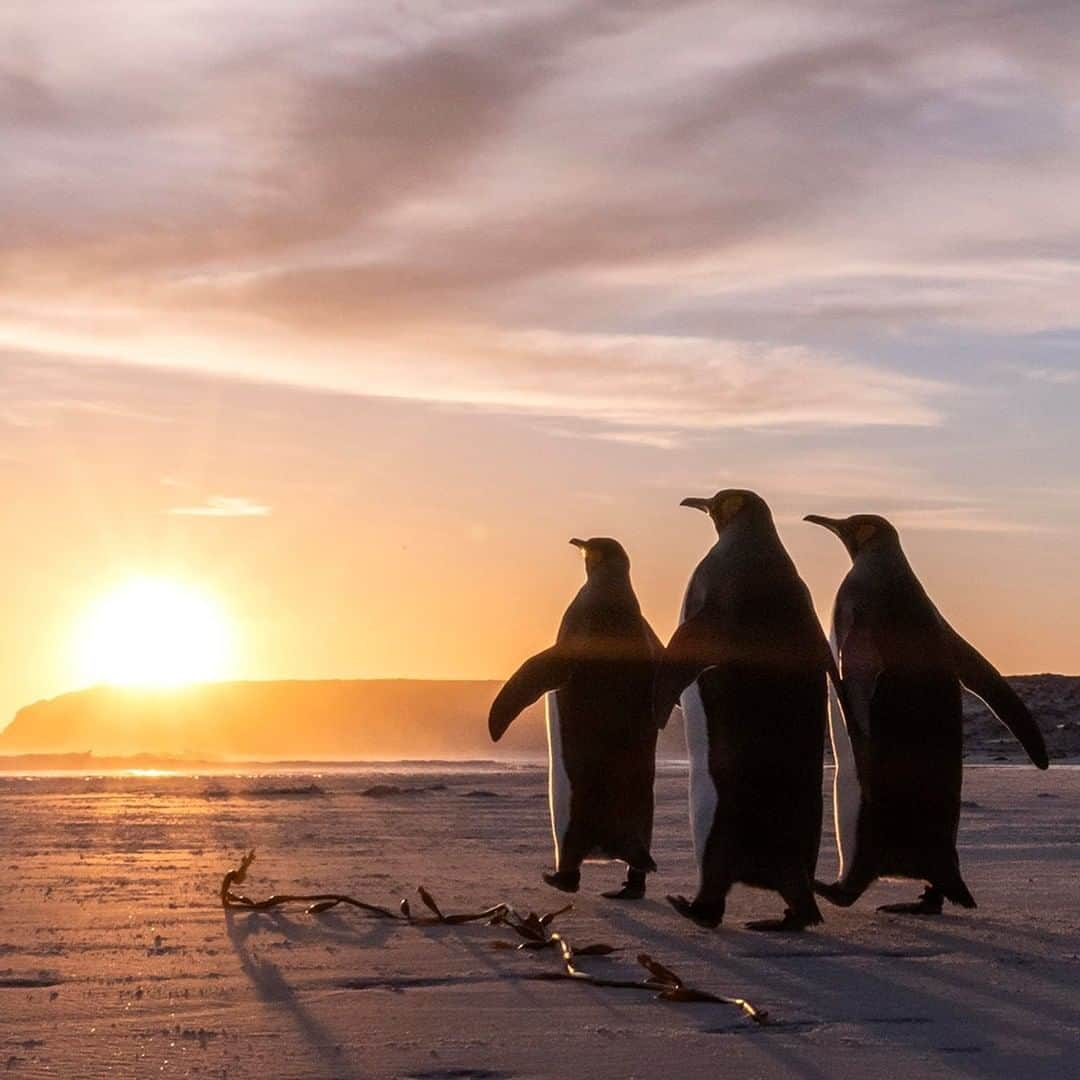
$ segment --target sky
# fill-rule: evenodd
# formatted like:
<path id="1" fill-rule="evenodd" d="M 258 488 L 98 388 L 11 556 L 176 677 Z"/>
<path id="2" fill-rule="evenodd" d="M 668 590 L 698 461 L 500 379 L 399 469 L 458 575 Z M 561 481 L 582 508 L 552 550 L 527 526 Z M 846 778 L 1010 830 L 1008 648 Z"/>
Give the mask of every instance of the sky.
<path id="1" fill-rule="evenodd" d="M 0 595 L 0 722 L 21 704 L 74 688 L 73 629 L 94 598 L 134 573 L 189 581 L 219 599 L 238 631 L 232 674 L 242 678 L 346 676 L 502 677 L 547 643 L 583 574 L 568 537 L 613 534 L 626 544 L 644 610 L 663 637 L 673 629 L 685 580 L 712 540 L 709 523 L 677 502 L 733 485 L 763 493 L 825 619 L 847 559 L 836 539 L 799 521 L 804 513 L 881 512 L 896 521 L 915 567 L 943 612 L 1005 671 L 1080 671 L 1080 434 L 1080 7 L 1071 2 L 735 2 L 540 3 L 174 2 L 15 0 L 0 7 Z"/>

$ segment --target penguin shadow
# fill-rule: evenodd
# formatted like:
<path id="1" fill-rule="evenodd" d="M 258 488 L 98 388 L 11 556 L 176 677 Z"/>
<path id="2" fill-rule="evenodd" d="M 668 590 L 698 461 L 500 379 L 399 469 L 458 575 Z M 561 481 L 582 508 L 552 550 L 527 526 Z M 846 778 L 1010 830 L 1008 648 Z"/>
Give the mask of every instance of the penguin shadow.
<path id="1" fill-rule="evenodd" d="M 656 900 L 647 906 L 670 912 L 671 928 L 661 928 L 638 917 L 647 903 L 603 909 L 611 925 L 633 942 L 633 951 L 644 950 L 679 972 L 686 962 L 705 962 L 708 972 L 693 980 L 700 988 L 727 995 L 748 997 L 756 1005 L 771 1010 L 776 996 L 760 966 L 726 951 L 731 942 L 761 936 L 732 927 L 710 931 L 693 927 L 674 914 L 665 901 Z M 710 1004 L 662 1005 L 666 1009 L 678 1009 L 678 1016 L 701 1036 L 752 1038 L 759 1041 L 762 1052 L 775 1063 L 776 1074 L 808 1080 L 834 1080 L 835 1068 L 820 1065 L 820 1047 L 803 1041 L 803 1036 L 820 1028 L 821 1022 L 806 1011 L 779 1007 L 768 1026 L 754 1025 L 732 1009 L 721 1009 Z"/>
<path id="2" fill-rule="evenodd" d="M 695 927 L 678 916 L 666 902 L 657 901 L 654 905 L 671 918 L 670 926 L 661 928 L 638 917 L 626 907 L 619 907 L 611 912 L 608 921 L 633 944 L 625 946 L 627 952 L 647 951 L 669 966 L 678 969 L 681 962 L 702 962 L 712 969 L 722 964 L 722 986 L 704 985 L 700 988 L 729 994 L 754 996 L 747 988 L 761 983 L 761 968 L 739 953 L 729 952 L 732 945 L 762 936 L 732 925 L 709 931 Z M 717 1015 L 715 1009 L 696 1009 L 694 1013 L 704 1023 L 714 1023 Z M 745 1027 L 737 1017 L 730 1026 L 732 1030 L 741 1030 Z M 768 1008 L 767 1003 L 754 1002 Z M 784 940 L 790 942 L 791 938 L 785 935 Z"/>
<path id="3" fill-rule="evenodd" d="M 844 1012 L 864 1012 L 869 1001 L 878 1015 L 849 1016 L 847 1021 L 859 1024 L 877 1038 L 902 1035 L 903 1045 L 946 1056 L 951 1070 L 979 1076 L 1060 1076 L 1063 1060 L 1071 1060 L 1075 1052 L 1076 1012 L 1028 998 L 1029 987 L 1012 994 L 1002 988 L 1001 981 L 987 975 L 985 963 L 970 964 L 971 959 L 994 961 L 994 950 L 986 950 L 981 957 L 968 948 L 969 940 L 948 930 L 921 930 L 919 936 L 939 950 L 925 960 L 897 960 L 869 967 L 844 961 L 797 966 L 787 974 L 803 983 L 805 992 L 825 1016 L 835 1015 L 834 1023 L 843 1022 Z M 1026 1050 L 1036 1043 L 1041 1053 L 1056 1051 L 1057 1056 L 1034 1062 Z"/>
<path id="4" fill-rule="evenodd" d="M 674 944 L 679 942 L 682 919 L 674 912 L 668 902 L 650 894 L 641 900 L 630 903 L 599 900 L 591 914 L 631 938 L 639 942 L 649 939 L 656 940 L 658 929 L 655 923 L 645 921 L 642 916 L 648 913 L 656 916 L 662 920 L 670 920 L 670 928 L 661 931 L 665 945 L 670 938 Z"/>
<path id="5" fill-rule="evenodd" d="M 652 899 L 629 905 L 613 905 L 602 912 L 607 921 L 638 940 L 652 939 L 663 943 L 657 947 L 674 950 L 691 958 L 715 961 L 716 953 L 709 943 L 723 941 L 728 946 L 735 942 L 747 948 L 735 954 L 725 953 L 725 959 L 746 958 L 835 956 L 859 951 L 859 947 L 830 935 L 827 925 L 801 934 L 773 934 L 749 931 L 743 926 L 744 919 L 752 914 L 759 919 L 777 913 L 776 905 L 752 913 L 741 907 L 739 915 L 728 914 L 726 921 L 714 931 L 697 928 L 674 912 L 667 900 Z M 644 921 L 640 916 L 649 911 L 658 915 L 666 925 L 660 928 L 654 923 Z M 879 955 L 879 950 L 865 949 L 867 955 Z"/>
<path id="6" fill-rule="evenodd" d="M 250 939 L 264 930 L 267 924 L 257 919 L 261 913 L 239 913 L 226 909 L 225 914 L 227 934 L 243 971 L 251 983 L 258 1000 L 271 1009 L 286 1013 L 302 1036 L 321 1061 L 326 1073 L 345 1080 L 357 1080 L 365 1074 L 347 1058 L 332 1032 L 325 1027 L 303 1003 L 278 966 L 252 948 Z"/>
<path id="7" fill-rule="evenodd" d="M 1061 1075 L 1062 1060 L 1074 1055 L 1076 1016 L 1071 1010 L 1018 994 L 1008 995 L 981 970 L 965 971 L 964 959 L 999 962 L 1002 950 L 978 942 L 974 950 L 960 923 L 928 930 L 921 921 L 912 934 L 923 942 L 888 948 L 867 946 L 821 927 L 798 937 L 773 938 L 734 928 L 705 931 L 687 927 L 657 936 L 657 929 L 621 909 L 610 921 L 645 946 L 664 950 L 664 960 L 677 969 L 679 957 L 704 963 L 711 969 L 703 988 L 747 996 L 774 1013 L 773 1026 L 715 1025 L 715 1014 L 696 1007 L 695 1023 L 703 1033 L 725 1036 L 763 1037 L 759 1046 L 788 1075 L 824 1080 L 833 1070 L 823 1071 L 816 1062 L 831 1030 L 843 1027 L 843 1044 L 895 1042 L 901 1048 L 938 1056 L 957 1074 L 1001 1077 Z M 1035 1044 L 1056 1054 L 1036 1064 L 1023 1049 L 1002 1052 L 1000 1046 Z M 873 933 L 872 919 L 859 932 Z M 1075 985 L 1063 977 L 1061 986 Z M 813 1044 L 802 1042 L 813 1033 Z M 957 962 L 942 964 L 944 956 Z M 852 1025 L 862 1032 L 852 1036 Z"/>
<path id="8" fill-rule="evenodd" d="M 502 983 L 515 998 L 533 1008 L 544 1007 L 544 997 L 537 980 L 547 972 L 558 968 L 555 949 L 533 951 L 516 949 L 519 941 L 514 934 L 498 935 L 490 928 L 484 928 L 487 933 L 479 937 L 476 933 L 469 935 L 467 926 L 424 928 L 429 933 L 433 931 L 450 940 L 477 964 L 484 968 L 491 979 Z M 505 941 L 515 945 L 514 949 L 497 949 L 496 941 Z"/>
<path id="9" fill-rule="evenodd" d="M 974 958 L 998 969 L 1014 970 L 1022 977 L 1034 983 L 1037 990 L 1044 985 L 1052 994 L 1055 986 L 1075 994 L 1077 983 L 1075 974 L 1056 971 L 1052 965 L 1067 962 L 1070 956 L 1076 956 L 1076 939 L 1049 932 L 1022 931 L 1009 924 L 990 924 L 1009 944 L 1000 945 L 974 937 L 959 917 L 952 925 L 938 923 L 922 931 L 925 938 L 961 956 Z M 1075 1029 L 1079 1022 L 1075 1008 L 1062 1008 L 1046 1001 L 1043 994 L 1035 1001 L 1025 993 L 1008 995 L 1009 1007 L 1043 1021 L 1050 1019 Z M 1032 956 L 1015 944 L 1025 940 L 1042 947 L 1053 941 L 1055 956 Z M 955 978 L 950 969 L 949 976 L 950 982 L 965 981 L 976 991 L 985 995 L 986 981 L 959 972 Z"/>
<path id="10" fill-rule="evenodd" d="M 939 949 L 948 962 L 934 962 L 918 966 L 927 999 L 944 1009 L 955 1008 L 960 1018 L 976 1031 L 993 1054 L 971 1070 L 981 1075 L 1019 1076 L 1057 1076 L 1062 1074 L 1062 1060 L 1071 1061 L 1075 1053 L 1077 1020 L 1074 1008 L 1055 1003 L 1054 996 L 1061 1000 L 1063 990 L 1074 992 L 1075 980 L 1061 979 L 1024 952 L 971 938 L 977 927 L 962 915 L 919 925 L 918 936 Z M 1027 1051 L 1010 1049 L 1027 1045 L 1042 1054 L 1056 1053 L 1058 1057 L 1037 1061 L 1027 1056 Z M 1002 978 L 999 973 L 1012 970 L 1017 976 Z"/>

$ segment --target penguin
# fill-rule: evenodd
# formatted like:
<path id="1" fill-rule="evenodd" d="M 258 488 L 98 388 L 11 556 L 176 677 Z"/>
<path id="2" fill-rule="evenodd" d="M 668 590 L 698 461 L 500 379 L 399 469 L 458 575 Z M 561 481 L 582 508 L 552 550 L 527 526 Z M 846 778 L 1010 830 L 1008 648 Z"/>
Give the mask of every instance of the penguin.
<path id="1" fill-rule="evenodd" d="M 681 697 L 690 767 L 690 815 L 699 879 L 696 897 L 668 896 L 676 912 L 709 929 L 722 923 L 727 893 L 735 882 L 778 892 L 788 906 L 783 917 L 746 924 L 755 931 L 799 931 L 823 921 L 812 890 L 821 834 L 823 761 L 831 654 L 808 591 L 778 535 L 768 505 L 758 494 L 745 490 L 723 490 L 711 498 L 685 498 L 680 505 L 704 511 L 714 523 L 719 539 L 692 574 L 685 596 L 680 623 L 662 658 L 654 698 L 657 719 L 665 719 Z"/>
<path id="2" fill-rule="evenodd" d="M 555 645 L 526 661 L 498 693 L 491 707 L 488 726 L 492 740 L 498 741 L 516 717 L 545 693 L 549 752 L 549 798 L 555 850 L 555 871 L 542 874 L 546 884 L 565 892 L 579 891 L 581 863 L 592 855 L 621 860 L 629 867 L 622 888 L 602 894 L 608 899 L 633 900 L 644 898 L 647 873 L 657 869 L 650 852 L 654 807 L 655 752 L 658 733 L 651 706 L 657 661 L 664 647 L 642 614 L 630 580 L 630 561 L 622 545 L 612 538 L 570 539 L 583 554 L 587 580 L 563 615 Z"/>
<path id="3" fill-rule="evenodd" d="M 914 879 L 926 887 L 917 902 L 885 905 L 878 910 L 899 914 L 938 915 L 945 899 L 967 909 L 977 905 L 962 877 L 956 845 L 962 786 L 962 685 L 978 695 L 1019 740 L 1038 769 L 1049 767 L 1044 739 L 1027 708 L 997 670 L 950 626 L 929 598 L 905 556 L 897 530 L 885 518 L 867 514 L 838 519 L 809 514 L 805 520 L 830 530 L 841 540 L 854 562 L 836 596 L 832 636 L 842 678 L 843 710 L 834 706 L 830 727 L 835 759 L 834 806 L 840 870 L 835 883 L 815 885 L 819 894 L 838 906 L 851 906 L 878 877 Z"/>

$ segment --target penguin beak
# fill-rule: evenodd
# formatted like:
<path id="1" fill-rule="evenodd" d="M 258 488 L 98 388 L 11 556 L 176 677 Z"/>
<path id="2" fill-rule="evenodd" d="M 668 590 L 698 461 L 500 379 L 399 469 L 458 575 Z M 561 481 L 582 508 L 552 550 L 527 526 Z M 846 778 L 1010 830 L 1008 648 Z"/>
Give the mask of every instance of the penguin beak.
<path id="1" fill-rule="evenodd" d="M 586 541 L 578 538 L 571 538 L 568 543 L 583 551 L 586 549 L 587 545 Z"/>
<path id="2" fill-rule="evenodd" d="M 819 515 L 811 515 L 804 516 L 803 521 L 824 527 L 838 536 L 841 536 L 842 521 Z"/>
<path id="3" fill-rule="evenodd" d="M 708 514 L 711 509 L 711 499 L 690 497 L 682 500 L 679 505 L 700 510 Z"/>

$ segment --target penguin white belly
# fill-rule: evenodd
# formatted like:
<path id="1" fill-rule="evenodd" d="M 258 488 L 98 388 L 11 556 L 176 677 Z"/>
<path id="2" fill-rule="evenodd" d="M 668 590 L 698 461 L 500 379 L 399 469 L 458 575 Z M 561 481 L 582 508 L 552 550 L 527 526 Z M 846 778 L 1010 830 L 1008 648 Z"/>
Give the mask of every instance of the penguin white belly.
<path id="1" fill-rule="evenodd" d="M 696 680 L 683 692 L 680 701 L 684 717 L 685 734 L 689 760 L 690 814 L 695 857 L 700 871 L 708 838 L 713 826 L 718 799 L 717 789 L 709 768 L 708 726 L 704 703 Z"/>
<path id="2" fill-rule="evenodd" d="M 843 880 L 845 871 L 854 864 L 858 822 L 862 798 L 851 739 L 835 687 L 830 684 L 830 733 L 835 765 L 834 788 L 834 819 L 838 853 L 840 862 L 838 880 Z M 835 637 L 831 642 L 835 654 Z M 857 722 L 853 716 L 849 722 Z"/>
<path id="3" fill-rule="evenodd" d="M 553 691 L 546 694 L 545 700 L 549 750 L 549 801 L 555 852 L 555 864 L 557 869 L 561 864 L 561 855 L 570 820 L 571 798 L 571 786 L 564 759 L 557 692 Z"/>

